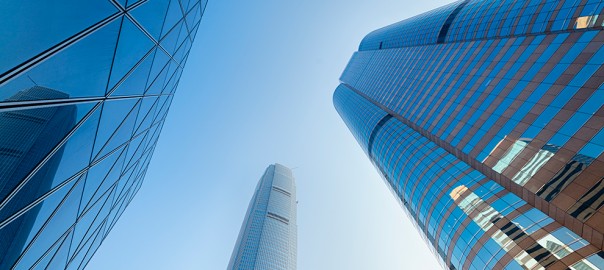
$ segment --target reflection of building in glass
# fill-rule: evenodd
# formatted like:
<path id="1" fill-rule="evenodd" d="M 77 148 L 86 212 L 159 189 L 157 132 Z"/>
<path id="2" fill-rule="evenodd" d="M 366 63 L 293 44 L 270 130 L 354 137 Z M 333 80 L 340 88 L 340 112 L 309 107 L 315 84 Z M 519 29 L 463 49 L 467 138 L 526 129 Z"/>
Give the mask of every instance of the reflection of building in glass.
<path id="1" fill-rule="evenodd" d="M 281 269 L 285 270 L 296 269 L 297 248 L 296 195 L 295 182 L 291 170 L 279 164 L 275 164 L 268 167 L 259 182 L 253 197 L 250 203 L 235 247 L 229 264 L 228 269 Z"/>
<path id="2" fill-rule="evenodd" d="M 47 107 L 35 109 L 0 112 L 0 163 L 3 170 L 0 174 L 0 198 L 4 199 L 11 191 L 15 190 L 32 169 L 48 152 L 52 150 L 65 134 L 69 132 L 75 123 L 76 113 L 76 107 L 71 105 L 56 107 Z M 40 204 L 27 211 L 21 218 L 10 223 L 0 231 L 0 269 L 7 269 L 19 257 L 42 204 Z M 22 205 L 33 202 L 50 188 L 63 152 L 61 148 L 40 172 L 28 180 L 28 184 L 21 187 L 20 195 L 4 207 L 2 212 L 16 212 Z M 37 86 L 19 92 L 9 99 L 12 101 L 69 98 L 65 93 Z"/>
<path id="3" fill-rule="evenodd" d="M 486 1 L 462 0 L 374 31 L 365 37 L 340 78 L 341 84 L 334 93 L 334 105 L 354 136 L 414 221 L 422 235 L 445 266 L 452 269 L 504 269 L 543 268 L 604 269 L 604 226 L 604 170 L 604 107 L 604 33 L 601 28 L 604 2 L 598 1 L 581 4 L 570 1 Z"/>
<path id="4" fill-rule="evenodd" d="M 81 269 L 85 267 L 141 186 L 207 3 L 200 0 L 115 1 L 88 1 L 84 4 L 74 5 L 72 0 L 12 2 L 3 4 L 0 19 L 0 33 L 18 33 L 18 35 L 0 35 L 2 54 L 0 61 L 0 269 Z"/>

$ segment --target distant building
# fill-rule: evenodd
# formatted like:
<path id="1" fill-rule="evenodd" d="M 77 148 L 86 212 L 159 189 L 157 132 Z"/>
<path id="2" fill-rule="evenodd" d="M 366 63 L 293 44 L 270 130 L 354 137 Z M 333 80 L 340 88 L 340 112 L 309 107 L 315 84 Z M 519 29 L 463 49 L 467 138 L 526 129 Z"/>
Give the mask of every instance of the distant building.
<path id="1" fill-rule="evenodd" d="M 296 211 L 297 207 L 295 182 L 291 170 L 279 163 L 268 167 L 259 182 L 244 219 L 238 239 L 228 266 L 228 270 L 295 270 L 297 266 L 297 238 Z"/>
<path id="2" fill-rule="evenodd" d="M 199 0 L 154 0 L 150 1 L 92 0 L 88 1 L 7 1 L 0 8 L 0 141 L 0 269 L 83 269 L 106 237 L 141 186 L 207 3 Z"/>
<path id="3" fill-rule="evenodd" d="M 414 222 L 421 234 L 445 267 L 451 269 L 604 269 L 604 155 L 604 60 L 603 1 L 494 1 L 462 0 L 374 31 L 365 37 L 340 78 L 341 83 L 334 93 L 334 105 L 348 127 Z"/>

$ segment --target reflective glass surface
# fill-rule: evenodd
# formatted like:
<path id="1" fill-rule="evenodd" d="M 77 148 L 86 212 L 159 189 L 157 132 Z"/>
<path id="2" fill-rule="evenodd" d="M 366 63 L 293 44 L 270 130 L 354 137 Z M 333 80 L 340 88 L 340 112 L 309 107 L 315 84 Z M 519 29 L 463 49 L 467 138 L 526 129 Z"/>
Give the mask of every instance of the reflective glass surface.
<path id="1" fill-rule="evenodd" d="M 0 269 L 83 269 L 140 187 L 162 127 L 186 58 L 201 19 L 205 2 L 198 1 L 161 0 L 139 1 L 130 0 L 52 1 L 28 0 L 4 3 L 0 15 L 0 40 L 3 56 L 0 60 Z"/>
<path id="2" fill-rule="evenodd" d="M 341 84 L 334 93 L 334 105 L 356 139 L 416 223 L 418 229 L 446 268 L 459 269 L 600 269 L 597 263 L 604 247 L 604 154 L 604 33 L 602 26 L 604 0 L 568 1 L 534 0 L 527 1 L 461 0 L 368 33 L 340 77 Z"/>

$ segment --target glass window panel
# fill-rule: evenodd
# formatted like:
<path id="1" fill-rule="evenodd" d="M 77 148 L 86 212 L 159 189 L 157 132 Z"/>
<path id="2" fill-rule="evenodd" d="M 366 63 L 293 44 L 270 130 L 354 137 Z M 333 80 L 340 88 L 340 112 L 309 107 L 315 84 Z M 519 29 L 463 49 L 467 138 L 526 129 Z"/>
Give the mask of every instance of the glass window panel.
<path id="1" fill-rule="evenodd" d="M 86 244 L 86 241 L 103 223 L 110 210 L 111 199 L 114 195 L 114 188 L 111 191 L 105 194 L 95 202 L 93 206 L 79 218 L 74 230 L 74 235 L 69 254 L 70 258 Z"/>
<path id="2" fill-rule="evenodd" d="M 42 231 L 34 239 L 24 256 L 19 263 L 19 268 L 26 269 L 35 263 L 51 246 L 55 240 L 59 238 L 67 232 L 76 220 L 80 199 L 84 184 L 84 180 L 80 179 L 71 190 L 70 190 L 59 207 L 44 226 Z"/>
<path id="3" fill-rule="evenodd" d="M 29 242 L 52 214 L 67 194 L 71 189 L 76 181 L 72 181 L 58 190 L 48 197 L 41 203 L 31 209 L 7 225 L 0 229 L 0 269 L 9 269 L 16 261 Z M 55 239 L 48 239 L 49 242 Z"/>
<path id="4" fill-rule="evenodd" d="M 20 91 L 37 87 L 56 90 L 64 94 L 53 96 L 47 96 L 43 99 L 59 99 L 80 97 L 103 96 L 105 91 L 115 49 L 120 20 L 116 20 L 70 46 L 16 78 L 8 82 L 0 88 L 0 101 L 9 100 Z M 23 96 L 19 100 L 37 100 L 41 98 Z"/>
<path id="5" fill-rule="evenodd" d="M 132 15 L 143 27 L 148 32 L 158 41 L 162 27 L 163 20 L 157 18 L 164 18 L 168 8 L 169 2 L 165 0 L 149 0 L 141 5 L 130 12 Z M 135 1 L 129 0 L 133 3 Z M 131 5 L 130 1 L 128 4 Z"/>
<path id="6" fill-rule="evenodd" d="M 150 70 L 152 65 L 155 53 L 155 48 L 154 52 L 150 53 L 139 66 L 137 66 L 135 70 L 111 93 L 111 96 L 118 96 L 141 95 L 144 93 L 149 75 Z"/>
<path id="7" fill-rule="evenodd" d="M 84 104 L 49 107 L 0 113 L 0 137 L 0 149 L 4 150 L 0 154 L 0 161 L 3 169 L 0 175 L 0 198 L 5 199 L 22 181 L 72 129 L 80 119 L 77 119 L 78 115 L 88 112 L 94 104 L 89 102 Z M 10 202 L 0 210 L 0 221 L 39 197 L 86 165 L 89 158 L 84 151 L 73 147 L 74 143 L 67 143 L 57 150 L 53 155 L 28 181 L 16 194 Z M 78 136 L 83 133 L 89 136 L 86 129 L 78 130 L 72 136 Z M 80 159 L 81 155 L 85 156 L 84 160 L 71 160 L 72 156 Z M 87 121 L 95 121 L 94 117 L 89 117 Z"/>
<path id="8" fill-rule="evenodd" d="M 164 25 L 162 31 L 162 40 L 171 28 L 172 29 L 175 24 L 184 17 L 178 1 L 179 0 L 171 0 L 169 8 L 164 21 Z M 178 27 L 176 30 L 178 31 Z"/>
<path id="9" fill-rule="evenodd" d="M 47 267 L 43 269 L 59 269 L 63 268 L 66 264 L 72 237 L 73 233 L 71 232 L 65 239 L 61 245 L 59 251 L 54 254 L 54 257 L 52 253 L 46 256 L 51 257 L 52 255 L 52 260 L 48 266 L 44 264 L 40 263 L 40 267 L 42 267 L 46 266 Z"/>
<path id="10" fill-rule="evenodd" d="M 160 45 L 172 56 L 175 52 L 178 39 L 181 29 L 184 25 L 183 22 L 179 22 L 173 29 L 171 29 L 169 33 L 161 40 Z"/>
<path id="11" fill-rule="evenodd" d="M 119 179 L 121 173 L 124 160 L 124 153 L 125 147 L 123 149 L 112 154 L 95 165 L 90 169 L 86 179 L 86 184 L 81 203 L 81 212 L 85 212 L 102 196 L 106 195 L 107 190 Z"/>
<path id="12" fill-rule="evenodd" d="M 135 134 L 140 132 L 148 128 L 151 124 L 156 111 L 158 106 L 160 106 L 163 104 L 157 104 L 164 99 L 157 97 L 148 97 L 143 99 L 143 103 L 148 103 L 146 104 L 142 104 L 140 112 L 138 117 L 136 121 L 137 122 L 136 127 Z M 152 107 L 142 107 L 150 105 L 148 104 L 151 103 Z"/>
<path id="13" fill-rule="evenodd" d="M 102 228 L 99 232 L 98 236 L 95 238 L 93 243 L 87 252 L 85 257 L 80 264 L 80 269 L 84 269 L 87 264 L 94 254 L 102 242 L 104 238 L 104 236 L 103 232 L 106 225 L 107 224 L 103 224 Z"/>
<path id="14" fill-rule="evenodd" d="M 87 1 L 85 6 L 78 0 L 57 0 L 53 1 L 33 0 L 22 0 L 20 1 L 3 1 L 0 13 L 0 46 L 2 53 L 0 60 L 0 74 L 5 72 L 51 47 L 98 22 L 117 11 L 115 7 L 106 0 L 95 0 Z M 78 6 L 77 10 L 72 6 Z"/>
<path id="15" fill-rule="evenodd" d="M 137 105 L 138 99 L 133 98 L 131 99 L 126 99 L 107 101 L 103 102 L 102 114 L 97 133 L 95 143 L 93 155 L 97 157 L 97 154 L 106 143 L 110 137 L 130 113 L 136 115 L 135 105 Z"/>
<path id="16" fill-rule="evenodd" d="M 71 232 L 70 234 L 59 239 L 53 244 L 52 248 L 47 251 L 43 258 L 40 258 L 36 263 L 36 267 L 33 269 L 50 269 L 61 268 L 55 265 L 61 259 L 57 259 L 61 256 L 62 251 L 66 248 L 68 250 L 71 239 Z M 64 264 L 61 267 L 65 265 L 65 259 L 60 263 Z M 49 264 L 54 266 L 55 268 L 52 267 L 48 268 Z M 56 261 L 52 259 L 57 258 Z"/>
<path id="17" fill-rule="evenodd" d="M 82 262 L 88 251 L 93 245 L 97 236 L 102 229 L 102 226 L 104 226 L 104 222 L 100 227 L 96 228 L 93 235 L 89 238 L 86 239 L 81 247 L 77 252 L 75 256 L 71 258 L 68 265 L 66 269 L 70 269 L 68 270 L 75 269 L 80 269 L 80 263 Z"/>
<path id="18" fill-rule="evenodd" d="M 123 21 L 121 28 L 121 32 L 119 36 L 118 46 L 111 72 L 111 76 L 109 86 L 111 88 L 137 63 L 151 50 L 154 45 L 154 43 L 150 40 L 141 32 L 139 28 L 134 25 L 127 17 Z"/>
<path id="19" fill-rule="evenodd" d="M 138 112 L 138 109 L 140 105 L 140 100 L 136 107 L 135 106 L 133 110 L 127 117 L 120 125 L 103 148 L 99 153 L 99 156 L 102 156 L 106 154 L 125 143 L 132 138 L 133 133 L 134 124 L 136 120 Z"/>
<path id="20" fill-rule="evenodd" d="M 194 8 L 189 11 L 188 12 L 186 19 L 186 24 L 187 22 L 188 29 L 194 29 L 192 28 L 196 25 L 199 18 L 200 9 L 198 4 L 196 4 Z"/>

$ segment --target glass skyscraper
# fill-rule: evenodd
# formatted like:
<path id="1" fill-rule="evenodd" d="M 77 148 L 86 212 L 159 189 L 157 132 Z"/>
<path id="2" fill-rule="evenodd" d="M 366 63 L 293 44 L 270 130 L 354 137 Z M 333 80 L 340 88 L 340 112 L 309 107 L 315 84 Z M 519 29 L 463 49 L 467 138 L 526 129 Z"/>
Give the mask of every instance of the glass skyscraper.
<path id="1" fill-rule="evenodd" d="M 604 231 L 604 107 L 604 61 L 603 0 L 530 0 L 526 1 L 462 0 L 369 33 L 363 40 L 344 71 L 333 97 L 335 107 L 351 131 L 444 267 L 453 269 L 604 269 L 603 235 Z"/>
<path id="2" fill-rule="evenodd" d="M 84 267 L 112 228 L 141 185 L 206 5 L 206 1 L 192 0 L 92 0 L 88 1 L 54 0 L 5 1 L 0 9 L 0 143 L 0 269 L 80 269 Z"/>
<path id="3" fill-rule="evenodd" d="M 295 270 L 297 266 L 297 235 L 296 214 L 297 206 L 295 180 L 290 169 L 280 164 L 274 164 L 267 168 L 257 185 L 256 190 L 250 203 L 228 266 L 227 270 Z"/>

